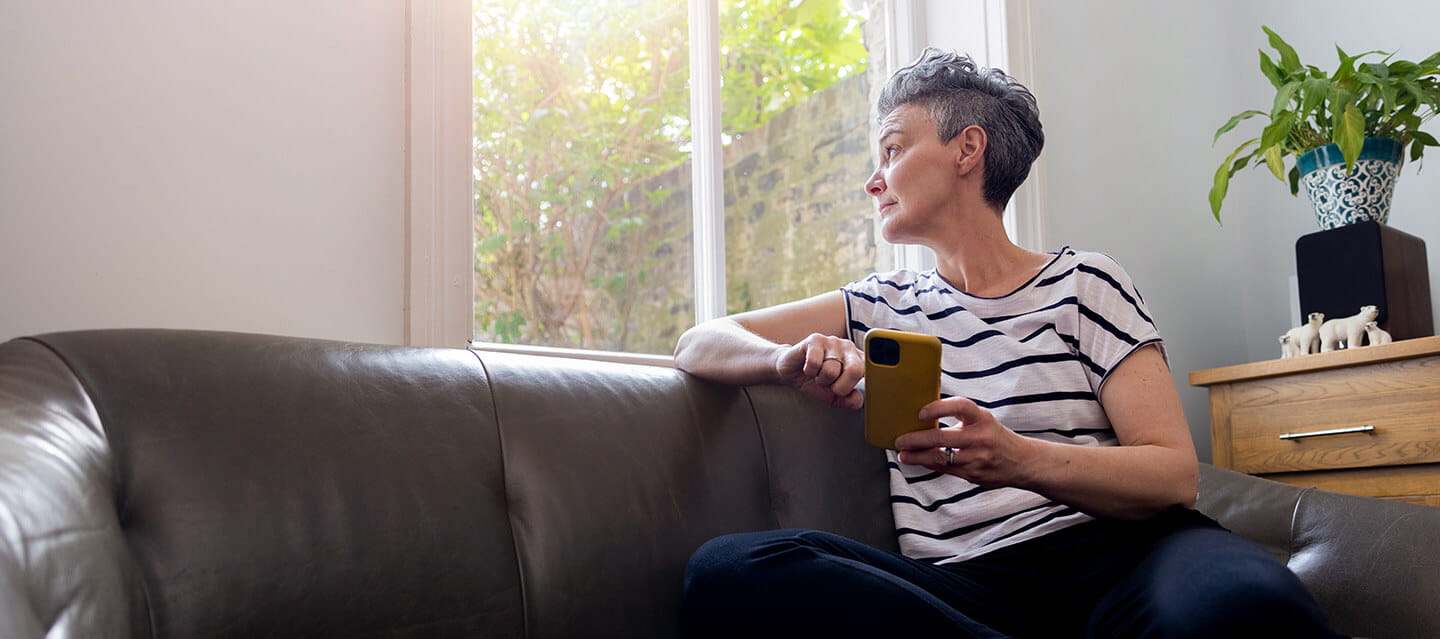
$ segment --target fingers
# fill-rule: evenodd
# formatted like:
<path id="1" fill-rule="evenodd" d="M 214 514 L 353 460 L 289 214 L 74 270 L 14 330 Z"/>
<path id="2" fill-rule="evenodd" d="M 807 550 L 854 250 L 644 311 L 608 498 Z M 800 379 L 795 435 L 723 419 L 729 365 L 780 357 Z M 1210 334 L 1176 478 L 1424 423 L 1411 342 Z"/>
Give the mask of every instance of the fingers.
<path id="1" fill-rule="evenodd" d="M 828 389 L 837 396 L 848 397 L 863 376 L 864 370 L 863 356 L 853 342 L 846 339 L 817 334 L 813 334 L 800 343 L 796 348 L 803 347 L 804 359 L 802 370 L 804 377 L 811 379 L 818 386 Z"/>
<path id="2" fill-rule="evenodd" d="M 972 400 L 962 397 L 951 397 L 938 400 L 922 407 L 918 418 L 925 420 L 932 420 L 944 417 L 953 417 L 959 420 L 962 424 L 975 423 L 991 417 L 990 412 L 976 404 Z"/>

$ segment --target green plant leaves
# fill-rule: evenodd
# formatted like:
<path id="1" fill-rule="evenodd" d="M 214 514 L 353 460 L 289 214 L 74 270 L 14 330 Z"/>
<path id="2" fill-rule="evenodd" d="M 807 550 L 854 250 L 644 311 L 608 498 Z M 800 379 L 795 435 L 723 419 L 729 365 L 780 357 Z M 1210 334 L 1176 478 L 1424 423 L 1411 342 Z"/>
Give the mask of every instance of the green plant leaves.
<path id="1" fill-rule="evenodd" d="M 1349 172 L 1353 172 L 1366 137 L 1390 137 L 1401 141 L 1402 151 L 1408 144 L 1411 163 L 1421 160 L 1426 146 L 1438 146 L 1436 138 L 1419 130 L 1424 123 L 1440 113 L 1440 51 L 1430 55 L 1420 62 L 1392 59 L 1395 54 L 1375 49 L 1353 56 L 1335 44 L 1338 65 L 1332 73 L 1301 62 L 1294 48 L 1268 26 L 1261 26 L 1272 52 L 1262 49 L 1258 51 L 1260 70 L 1276 91 L 1269 113 L 1251 109 L 1231 117 L 1216 133 L 1212 144 L 1245 120 L 1263 114 L 1271 119 L 1258 138 L 1241 145 L 1218 167 L 1210 193 L 1210 205 L 1217 220 L 1230 178 L 1240 170 L 1263 163 L 1276 178 L 1288 183 L 1292 194 L 1298 193 L 1299 171 L 1295 165 L 1286 171 L 1285 156 L 1298 156 L 1322 145 L 1333 143 L 1339 147 Z"/>
<path id="2" fill-rule="evenodd" d="M 1265 148 L 1264 153 L 1265 161 L 1272 173 L 1279 181 L 1286 182 L 1285 169 L 1283 162 L 1281 148 L 1277 145 Z"/>
<path id="3" fill-rule="evenodd" d="M 1277 117 L 1281 112 L 1286 110 L 1302 86 L 1302 81 L 1297 80 L 1286 83 L 1279 87 L 1272 107 L 1271 116 L 1273 118 Z"/>
<path id="4" fill-rule="evenodd" d="M 1288 138 L 1296 123 L 1296 114 L 1292 111 L 1285 111 L 1271 117 L 1273 121 L 1262 130 L 1261 141 L 1261 148 L 1267 148 L 1278 145 Z"/>
<path id="5" fill-rule="evenodd" d="M 1247 148 L 1258 143 L 1260 139 L 1256 138 L 1247 141 L 1235 149 L 1218 168 L 1215 174 L 1213 184 L 1209 194 L 1209 200 L 1215 220 L 1220 223 L 1219 210 L 1228 191 L 1229 180 L 1235 172 L 1243 168 L 1245 161 L 1236 162 L 1236 158 Z M 1236 163 L 1232 167 L 1232 162 Z"/>
<path id="6" fill-rule="evenodd" d="M 1211 144 L 1217 142 L 1219 137 L 1225 133 L 1233 129 L 1241 122 L 1257 115 L 1264 115 L 1269 116 L 1265 112 L 1257 110 L 1248 110 L 1234 116 L 1224 125 L 1217 130 Z"/>
<path id="7" fill-rule="evenodd" d="M 1329 93 L 1330 84 L 1325 78 L 1306 78 L 1302 83 L 1300 91 L 1302 95 L 1300 113 L 1307 114 L 1316 112 L 1321 106 Z"/>
<path id="8" fill-rule="evenodd" d="M 1339 148 L 1345 159 L 1347 174 L 1353 173 L 1354 163 L 1358 158 L 1364 142 L 1365 134 L 1365 119 L 1358 108 L 1354 105 L 1347 105 L 1334 133 L 1334 142 Z"/>
<path id="9" fill-rule="evenodd" d="M 1292 73 L 1301 70 L 1302 66 L 1294 49 L 1272 30 L 1267 27 L 1262 26 L 1262 28 L 1269 38 L 1269 44 L 1280 53 L 1280 68 L 1288 73 Z"/>
<path id="10" fill-rule="evenodd" d="M 1269 80 L 1274 87 L 1278 88 L 1284 84 L 1284 75 L 1277 66 L 1263 50 L 1259 51 L 1261 71 Z"/>

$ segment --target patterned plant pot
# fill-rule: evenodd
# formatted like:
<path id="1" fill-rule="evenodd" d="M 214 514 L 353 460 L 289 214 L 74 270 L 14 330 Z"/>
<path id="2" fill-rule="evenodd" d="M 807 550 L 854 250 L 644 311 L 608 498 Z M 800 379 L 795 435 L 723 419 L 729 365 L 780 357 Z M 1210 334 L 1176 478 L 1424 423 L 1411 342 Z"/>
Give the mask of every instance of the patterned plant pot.
<path id="1" fill-rule="evenodd" d="M 1388 218 L 1396 179 L 1402 165 L 1402 148 L 1399 140 L 1388 138 L 1373 137 L 1365 139 L 1361 153 L 1355 165 L 1353 174 L 1347 175 L 1344 159 L 1337 145 L 1331 144 L 1314 149 L 1300 156 L 1297 160 L 1302 184 L 1314 207 L 1321 229 L 1330 229 L 1362 221 L 1372 221 L 1385 224 Z"/>

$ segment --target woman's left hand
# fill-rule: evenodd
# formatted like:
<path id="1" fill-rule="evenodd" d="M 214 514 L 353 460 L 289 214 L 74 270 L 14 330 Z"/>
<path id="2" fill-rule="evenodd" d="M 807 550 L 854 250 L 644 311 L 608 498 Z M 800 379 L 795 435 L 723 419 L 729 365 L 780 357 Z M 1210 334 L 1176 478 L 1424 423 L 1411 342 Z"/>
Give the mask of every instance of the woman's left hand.
<path id="1" fill-rule="evenodd" d="M 991 412 L 962 397 L 953 397 L 935 401 L 922 408 L 918 417 L 926 420 L 947 417 L 957 418 L 961 425 L 906 433 L 895 441 L 900 463 L 924 466 L 932 471 L 955 475 L 984 487 L 1010 486 L 1025 487 L 1031 475 L 1033 462 L 1043 442 L 1021 436 L 1000 423 Z"/>

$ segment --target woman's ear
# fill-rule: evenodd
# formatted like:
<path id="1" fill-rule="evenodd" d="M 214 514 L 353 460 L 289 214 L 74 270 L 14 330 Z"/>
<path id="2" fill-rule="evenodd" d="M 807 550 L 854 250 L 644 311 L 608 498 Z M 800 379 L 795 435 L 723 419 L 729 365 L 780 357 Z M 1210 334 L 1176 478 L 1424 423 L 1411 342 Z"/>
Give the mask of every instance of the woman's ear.
<path id="1" fill-rule="evenodd" d="M 970 125 L 961 131 L 952 141 L 956 146 L 955 158 L 957 173 L 963 176 L 983 166 L 984 152 L 988 142 L 988 137 L 984 129 L 976 125 Z"/>

